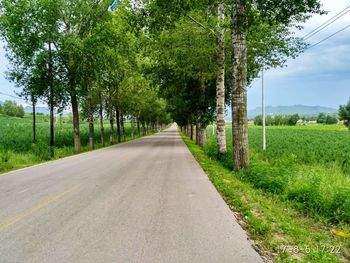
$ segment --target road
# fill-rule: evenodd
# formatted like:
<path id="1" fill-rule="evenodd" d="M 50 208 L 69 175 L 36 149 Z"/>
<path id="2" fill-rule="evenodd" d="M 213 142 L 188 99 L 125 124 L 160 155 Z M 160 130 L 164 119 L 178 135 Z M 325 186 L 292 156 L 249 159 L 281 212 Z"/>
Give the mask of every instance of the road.
<path id="1" fill-rule="evenodd" d="M 77 262 L 125 263 L 130 262 L 177 262 L 181 263 L 190 262 L 238 262 L 263 262 L 260 257 L 251 246 L 245 233 L 236 221 L 233 215 L 206 175 L 192 156 L 174 126 L 156 135 L 143 138 L 124 144 L 66 158 L 2 175 L 0 175 L 0 263 Z"/>

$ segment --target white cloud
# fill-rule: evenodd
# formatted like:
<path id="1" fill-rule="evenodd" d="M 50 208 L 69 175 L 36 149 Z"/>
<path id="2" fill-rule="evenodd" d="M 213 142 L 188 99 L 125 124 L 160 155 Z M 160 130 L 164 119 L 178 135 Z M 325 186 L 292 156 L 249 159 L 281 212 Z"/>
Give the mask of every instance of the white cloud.
<path id="1" fill-rule="evenodd" d="M 266 83 L 266 96 L 267 104 L 274 105 L 293 105 L 297 104 L 330 106 L 336 108 L 339 104 L 343 104 L 350 95 L 350 27 L 348 29 L 338 34 L 319 45 L 307 51 L 294 60 L 289 60 L 286 68 L 269 70 L 265 75 Z M 322 0 L 323 9 L 330 12 L 324 16 L 315 15 L 304 25 L 304 29 L 296 33 L 301 37 L 307 34 L 350 5 L 350 0 Z M 320 32 L 316 35 L 309 39 L 310 44 L 314 44 L 320 41 L 348 25 L 350 25 L 350 11 L 330 26 Z M 259 79 L 249 91 L 249 108 L 253 108 L 261 104 L 261 84 Z"/>
<path id="2" fill-rule="evenodd" d="M 270 78 L 289 78 L 302 77 L 307 74 L 314 76 L 326 75 L 331 76 L 336 75 L 341 76 L 341 73 L 347 72 L 350 67 L 350 27 L 348 29 L 340 33 L 318 45 L 308 50 L 304 53 L 300 55 L 297 59 L 288 61 L 287 67 L 280 69 L 274 69 L 269 72 Z M 306 22 L 304 29 L 297 33 L 300 37 L 305 35 L 338 13 L 345 8 L 349 6 L 349 0 L 323 0 L 322 3 L 325 10 L 330 12 L 326 15 L 316 15 Z M 320 32 L 308 40 L 311 45 L 317 43 L 322 40 L 341 29 L 350 24 L 350 12 L 349 12 L 333 24 Z M 350 78 L 350 74 L 348 73 L 346 77 Z"/>

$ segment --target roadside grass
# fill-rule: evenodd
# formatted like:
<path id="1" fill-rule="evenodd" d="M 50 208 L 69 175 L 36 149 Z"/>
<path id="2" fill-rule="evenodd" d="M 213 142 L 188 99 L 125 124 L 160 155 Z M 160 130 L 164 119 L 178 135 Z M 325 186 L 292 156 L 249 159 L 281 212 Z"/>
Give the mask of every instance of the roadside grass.
<path id="1" fill-rule="evenodd" d="M 31 116 L 27 114 L 24 118 L 20 118 L 0 116 L 0 174 L 5 173 L 10 171 L 27 167 L 47 161 L 54 160 L 77 154 L 74 150 L 74 144 L 71 119 L 67 116 L 57 120 L 55 127 L 55 158 L 50 158 L 49 137 L 49 120 L 48 116 L 42 115 L 37 115 L 37 143 L 32 145 L 32 129 Z M 81 140 L 82 148 L 79 153 L 90 151 L 89 144 L 89 137 L 88 124 L 82 121 L 80 126 L 81 134 Z M 99 123 L 95 122 L 95 149 L 99 149 L 103 147 L 101 143 L 101 136 Z M 105 122 L 105 147 L 112 146 L 109 142 L 109 123 Z M 130 122 L 125 122 L 126 136 L 126 141 L 131 140 L 131 126 Z"/>
<path id="2" fill-rule="evenodd" d="M 346 129 L 338 130 L 340 126 L 319 126 L 311 128 L 307 126 L 297 127 L 268 127 L 268 148 L 266 152 L 261 151 L 261 127 L 249 127 L 251 166 L 245 171 L 236 175 L 243 181 L 248 182 L 256 188 L 275 195 L 284 200 L 292 201 L 295 207 L 325 223 L 350 226 L 350 173 L 349 169 L 350 159 L 350 133 Z M 232 169 L 232 140 L 231 129 L 227 127 L 227 137 L 228 153 L 221 162 L 227 169 Z M 205 153 L 213 159 L 217 157 L 216 140 L 214 135 L 209 134 L 207 143 L 204 149 Z"/>
<path id="3" fill-rule="evenodd" d="M 321 220 L 316 219 L 309 216 L 301 210 L 295 207 L 295 202 L 288 200 L 283 200 L 274 194 L 255 187 L 250 183 L 242 180 L 242 173 L 235 174 L 221 163 L 210 157 L 198 146 L 186 136 L 182 135 L 183 139 L 192 153 L 208 175 L 210 179 L 221 194 L 226 202 L 233 211 L 241 224 L 248 231 L 250 238 L 254 241 L 256 249 L 267 259 L 273 259 L 274 262 L 348 262 L 350 259 L 350 238 L 342 237 L 332 233 L 336 230 L 350 231 L 347 225 L 332 225 Z"/>

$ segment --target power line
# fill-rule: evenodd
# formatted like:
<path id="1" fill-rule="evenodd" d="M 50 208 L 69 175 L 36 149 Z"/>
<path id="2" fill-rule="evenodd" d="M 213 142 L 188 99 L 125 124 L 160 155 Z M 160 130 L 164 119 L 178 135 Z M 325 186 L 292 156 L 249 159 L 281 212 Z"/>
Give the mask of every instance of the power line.
<path id="1" fill-rule="evenodd" d="M 324 29 L 332 24 L 345 15 L 350 12 L 350 6 L 348 6 L 340 12 L 313 30 L 304 36 L 302 37 L 305 41 L 306 40 L 310 38 Z"/>
<path id="2" fill-rule="evenodd" d="M 314 44 L 307 48 L 306 50 L 308 50 L 320 44 L 334 36 L 339 33 L 347 29 L 348 28 L 350 28 L 350 25 L 349 25 L 345 27 L 340 30 L 339 30 L 333 34 L 316 43 L 317 44 Z"/>
<path id="3" fill-rule="evenodd" d="M 1 92 L 0 91 L 0 95 L 2 95 L 13 98 L 17 99 L 24 100 L 24 99 L 17 97 L 13 95 L 8 94 Z"/>
<path id="4" fill-rule="evenodd" d="M 327 27 L 335 22 L 339 19 L 346 14 L 350 12 L 350 10 L 349 10 L 341 16 L 334 20 L 330 23 L 324 26 L 315 32 L 304 39 L 305 40 L 306 40 L 312 37 Z"/>

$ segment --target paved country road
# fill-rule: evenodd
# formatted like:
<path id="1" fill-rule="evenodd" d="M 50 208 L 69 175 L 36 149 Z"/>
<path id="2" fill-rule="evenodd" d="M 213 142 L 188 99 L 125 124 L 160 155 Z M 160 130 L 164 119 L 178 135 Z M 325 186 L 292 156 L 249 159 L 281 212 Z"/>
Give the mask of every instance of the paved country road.
<path id="1" fill-rule="evenodd" d="M 28 263 L 55 262 L 59 263 L 72 262 L 99 262 L 103 263 L 128 262 L 180 262 L 215 262 L 219 263 L 230 262 L 263 262 L 260 257 L 251 246 L 244 231 L 240 227 L 229 209 L 198 164 L 192 156 L 174 126 L 159 134 L 116 146 L 79 155 L 2 175 L 0 175 L 0 262 Z"/>

